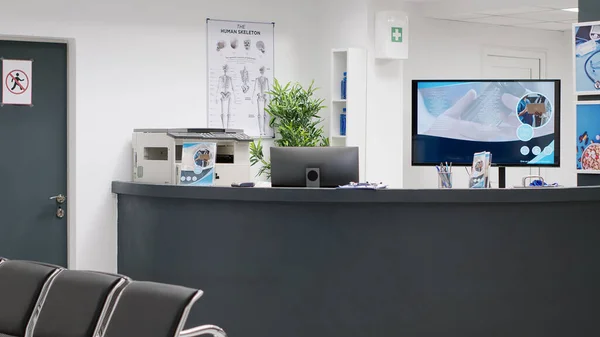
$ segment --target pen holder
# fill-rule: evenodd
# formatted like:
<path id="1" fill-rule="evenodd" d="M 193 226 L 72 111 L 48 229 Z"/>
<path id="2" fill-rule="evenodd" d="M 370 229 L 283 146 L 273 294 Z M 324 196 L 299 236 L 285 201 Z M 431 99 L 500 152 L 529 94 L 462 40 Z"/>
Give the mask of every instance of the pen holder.
<path id="1" fill-rule="evenodd" d="M 452 187 L 452 173 L 450 172 L 438 172 L 438 188 L 443 189 L 451 189 Z"/>

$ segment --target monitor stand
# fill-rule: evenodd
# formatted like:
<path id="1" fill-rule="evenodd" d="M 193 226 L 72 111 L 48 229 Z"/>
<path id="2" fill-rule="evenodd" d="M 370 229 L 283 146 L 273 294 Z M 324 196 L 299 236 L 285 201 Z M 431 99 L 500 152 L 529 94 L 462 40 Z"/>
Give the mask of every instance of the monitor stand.
<path id="1" fill-rule="evenodd" d="M 506 188 L 506 167 L 499 167 L 498 169 L 499 177 L 498 181 L 499 183 L 499 188 Z"/>
<path id="2" fill-rule="evenodd" d="M 306 187 L 313 188 L 320 188 L 320 169 L 318 168 L 307 168 L 306 171 Z"/>

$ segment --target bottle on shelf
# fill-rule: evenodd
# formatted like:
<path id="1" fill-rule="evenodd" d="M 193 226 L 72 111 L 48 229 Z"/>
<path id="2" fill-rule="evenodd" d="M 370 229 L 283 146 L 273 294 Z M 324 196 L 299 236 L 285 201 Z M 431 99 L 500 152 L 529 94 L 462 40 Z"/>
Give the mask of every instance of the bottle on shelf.
<path id="1" fill-rule="evenodd" d="M 341 82 L 341 99 L 344 100 L 345 100 L 347 95 L 346 96 L 347 91 L 346 93 L 347 76 L 347 72 L 344 72 L 343 74 L 343 78 Z"/>
<path id="2" fill-rule="evenodd" d="M 340 115 L 340 136 L 346 136 L 346 108 L 343 108 L 342 112 Z"/>

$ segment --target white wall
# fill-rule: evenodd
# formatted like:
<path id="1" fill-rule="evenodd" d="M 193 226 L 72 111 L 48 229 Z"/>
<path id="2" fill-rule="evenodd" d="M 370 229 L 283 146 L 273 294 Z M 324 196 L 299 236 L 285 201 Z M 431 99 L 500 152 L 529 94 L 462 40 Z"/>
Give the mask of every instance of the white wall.
<path id="1" fill-rule="evenodd" d="M 411 167 L 411 83 L 412 79 L 481 78 L 484 49 L 495 47 L 544 52 L 547 58 L 547 78 L 562 78 L 561 169 L 542 169 L 541 174 L 549 181 L 568 186 L 576 185 L 575 168 L 570 159 L 574 157 L 575 122 L 569 33 L 533 30 L 428 19 L 421 16 L 426 9 L 437 8 L 435 4 L 420 4 L 391 0 L 370 0 L 367 15 L 368 34 L 366 38 L 366 46 L 371 51 L 369 67 L 369 104 L 367 130 L 367 157 L 368 161 L 367 172 L 369 181 L 382 180 L 394 187 L 415 188 L 437 188 L 435 168 Z M 373 28 L 375 12 L 381 10 L 398 10 L 408 12 L 410 31 L 409 60 L 404 61 L 373 60 Z M 521 184 L 520 178 L 529 173 L 529 169 L 507 169 L 507 186 Z M 468 176 L 465 172 L 455 170 L 454 186 L 467 186 Z M 468 11 L 471 6 L 461 6 L 460 2 L 455 1 L 454 11 Z M 492 180 L 497 181 L 497 169 L 492 171 Z M 478 2 L 482 6 L 493 6 L 488 3 Z M 349 7 L 344 8 L 348 11 L 358 11 Z"/>
<path id="2" fill-rule="evenodd" d="M 330 50 L 334 48 L 363 47 L 370 51 L 368 71 L 367 176 L 370 181 L 384 181 L 395 187 L 425 187 L 435 180 L 435 173 L 410 167 L 410 79 L 415 78 L 438 77 L 476 77 L 480 75 L 481 49 L 484 45 L 532 47 L 522 36 L 537 36 L 534 48 L 548 50 L 548 76 L 563 77 L 570 68 L 567 39 L 560 34 L 452 23 L 417 18 L 415 11 L 411 17 L 410 61 L 376 61 L 373 57 L 373 18 L 376 10 L 411 8 L 393 0 L 332 0 L 326 1 L 258 0 L 254 1 L 232 0 L 225 3 L 206 0 L 109 0 L 99 1 L 55 0 L 30 0 L 3 5 L 0 15 L 0 32 L 7 36 L 33 36 L 74 39 L 72 55 L 76 60 L 75 87 L 75 133 L 70 139 L 77 171 L 70 173 L 77 185 L 69 196 L 70 206 L 77 205 L 77 211 L 71 220 L 76 224 L 73 268 L 116 271 L 116 238 L 115 199 L 110 192 L 110 181 L 131 179 L 131 159 L 130 142 L 132 129 L 146 127 L 185 127 L 206 125 L 206 109 L 205 18 L 213 18 L 276 22 L 276 77 L 283 81 L 298 81 L 307 85 L 313 78 L 322 89 L 320 97 L 328 97 L 330 78 Z M 563 140 L 574 139 L 573 121 L 567 121 L 571 111 L 563 107 Z M 456 64 L 449 66 L 438 61 L 440 51 L 455 51 Z M 566 164 L 571 156 L 567 145 L 562 156 Z M 571 80 L 564 80 L 563 92 L 570 92 Z M 178 86 L 171 85 L 174 74 L 179 79 Z"/>
<path id="3" fill-rule="evenodd" d="M 206 104 L 205 21 L 207 17 L 213 18 L 276 22 L 276 77 L 284 81 L 297 80 L 307 84 L 312 74 L 303 70 L 315 63 L 315 28 L 305 21 L 315 9 L 312 1 L 297 2 L 290 0 L 271 1 L 263 0 L 253 1 L 233 0 L 226 2 L 183 0 L 160 1 L 126 0 L 81 1 L 71 0 L 33 0 L 4 4 L 0 13 L 0 32 L 5 36 L 32 36 L 75 39 L 74 54 L 76 58 L 75 139 L 71 138 L 70 143 L 76 143 L 75 158 L 75 195 L 69 195 L 70 205 L 77 204 L 74 220 L 76 225 L 75 244 L 71 247 L 75 254 L 74 268 L 116 271 L 116 244 L 115 199 L 110 192 L 111 180 L 131 180 L 131 154 L 130 145 L 132 129 L 147 127 L 201 127 L 206 125 Z M 174 76 L 178 79 L 176 86 L 172 80 Z"/>
<path id="4" fill-rule="evenodd" d="M 323 1 L 316 7 L 311 16 L 306 18 L 319 34 L 312 37 L 315 44 L 313 50 L 315 58 L 315 62 L 310 65 L 310 70 L 316 82 L 320 88 L 320 94 L 327 98 L 326 104 L 330 103 L 331 93 L 331 49 L 360 48 L 365 48 L 367 41 L 367 16 L 364 14 L 367 9 L 367 2 L 363 0 L 330 0 Z M 325 118 L 324 129 L 330 131 L 330 123 L 338 123 L 338 121 L 329 121 L 329 106 L 320 114 Z"/>
<path id="5" fill-rule="evenodd" d="M 320 26 L 321 49 L 318 53 L 318 62 L 315 66 L 320 70 L 315 74 L 315 78 L 321 78 L 321 74 L 325 75 L 323 83 L 330 83 L 330 51 L 334 48 L 347 48 L 351 47 L 364 48 L 368 50 L 367 75 L 367 120 L 365 126 L 367 135 L 366 150 L 366 180 L 372 182 L 384 182 L 395 188 L 401 188 L 403 183 L 402 151 L 389 151 L 395 148 L 402 148 L 402 138 L 397 128 L 402 122 L 402 63 L 398 61 L 382 61 L 374 59 L 374 44 L 373 40 L 374 20 L 375 9 L 389 9 L 384 5 L 379 4 L 377 0 L 328 0 L 319 5 L 317 12 L 318 17 L 313 20 L 313 24 Z M 329 95 L 329 85 L 323 90 Z"/>
<path id="6" fill-rule="evenodd" d="M 397 9 L 372 0 L 368 13 L 368 38 L 369 42 L 368 85 L 367 136 L 367 179 L 372 182 L 381 182 L 388 184 L 390 188 L 400 188 L 404 187 L 403 176 L 404 169 L 402 152 L 393 149 L 402 149 L 405 141 L 400 130 L 403 122 L 403 103 L 405 99 L 402 94 L 406 84 L 404 80 L 404 61 L 396 60 L 381 60 L 375 59 L 375 44 L 374 40 L 375 20 L 375 13 L 380 10 Z"/>
<path id="7" fill-rule="evenodd" d="M 567 33 L 455 22 L 422 18 L 411 16 L 410 25 L 410 59 L 405 61 L 404 84 L 403 138 L 404 188 L 437 188 L 436 168 L 411 167 L 411 93 L 410 80 L 415 79 L 440 79 L 481 78 L 484 49 L 496 47 L 520 50 L 540 51 L 545 53 L 547 58 L 547 78 L 562 79 L 561 156 L 562 164 L 560 169 L 542 169 L 542 175 L 550 182 L 557 182 L 566 186 L 576 186 L 576 176 L 574 164 L 575 134 L 574 100 L 571 74 L 570 41 Z M 522 176 L 531 174 L 529 169 L 509 169 L 507 171 L 507 186 L 520 185 Z M 462 169 L 454 169 L 454 187 L 467 187 L 468 174 Z M 491 180 L 497 183 L 497 170 L 493 169 Z M 537 168 L 532 172 L 537 175 Z"/>

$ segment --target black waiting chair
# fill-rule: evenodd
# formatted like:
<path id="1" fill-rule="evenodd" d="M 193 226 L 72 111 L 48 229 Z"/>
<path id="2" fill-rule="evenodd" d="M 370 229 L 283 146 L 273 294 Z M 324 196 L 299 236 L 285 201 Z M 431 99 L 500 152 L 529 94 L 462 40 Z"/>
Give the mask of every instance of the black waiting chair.
<path id="1" fill-rule="evenodd" d="M 203 325 L 200 326 L 184 330 L 180 333 L 179 337 L 192 337 L 209 334 L 215 337 L 228 337 L 224 330 L 217 326 L 213 325 Z"/>
<path id="2" fill-rule="evenodd" d="M 31 328 L 31 337 L 92 337 L 99 336 L 102 323 L 114 304 L 119 292 L 130 280 L 122 276 L 84 271 L 64 270 L 53 279 L 37 320 Z"/>
<path id="3" fill-rule="evenodd" d="M 60 267 L 28 262 L 6 260 L 0 264 L 0 335 L 5 335 L 17 337 L 22 337 L 26 336 L 28 330 L 38 316 L 51 282 L 63 269 Z"/>
<path id="4" fill-rule="evenodd" d="M 2 260 L 0 262 L 0 337 L 121 337 L 125 336 L 164 337 L 193 337 L 206 334 L 210 334 L 216 337 L 226 337 L 226 333 L 219 327 L 212 325 L 205 325 L 185 330 L 183 328 L 193 304 L 202 296 L 203 291 L 171 285 L 147 282 L 133 282 L 126 276 L 95 272 L 65 270 L 61 267 L 33 262 Z"/>
<path id="5" fill-rule="evenodd" d="M 210 325 L 202 326 L 182 331 L 193 304 L 202 296 L 203 292 L 199 290 L 171 285 L 148 282 L 139 282 L 133 281 L 125 287 L 119 296 L 116 306 L 110 316 L 103 337 L 143 336 L 148 337 L 191 337 L 208 334 L 218 337 L 226 337 L 225 332 L 218 327 Z"/>

